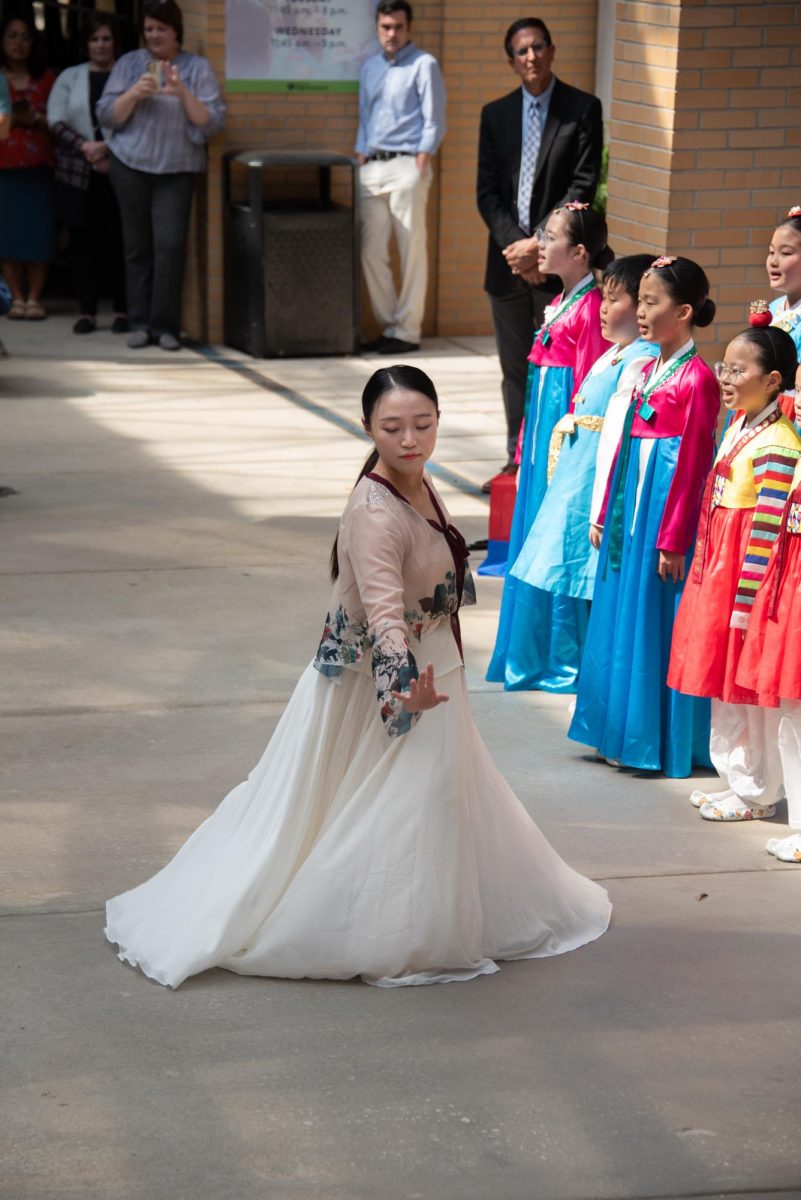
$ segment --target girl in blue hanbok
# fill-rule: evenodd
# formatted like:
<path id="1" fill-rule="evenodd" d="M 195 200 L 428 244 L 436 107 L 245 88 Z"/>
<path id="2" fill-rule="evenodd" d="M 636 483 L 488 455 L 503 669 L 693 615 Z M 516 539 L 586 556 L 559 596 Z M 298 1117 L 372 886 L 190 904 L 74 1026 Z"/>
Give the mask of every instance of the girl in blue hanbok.
<path id="1" fill-rule="evenodd" d="M 699 266 L 686 258 L 657 258 L 640 283 L 638 318 L 640 335 L 659 346 L 659 357 L 644 368 L 632 396 L 611 481 L 598 519 L 603 531 L 593 603 L 574 716 L 567 736 L 597 748 L 600 756 L 614 763 L 686 778 L 695 763 L 709 764 L 709 700 L 681 695 L 668 688 L 666 681 L 674 620 L 696 534 L 704 482 L 712 462 L 720 396 L 716 376 L 697 353 L 692 336 L 693 326 L 709 326 L 716 315 L 706 276 Z"/>
<path id="2" fill-rule="evenodd" d="M 547 468 L 551 435 L 557 422 L 567 414 L 577 381 L 582 379 L 608 345 L 601 332 L 599 313 L 601 298 L 593 271 L 605 268 L 614 256 L 606 243 L 606 220 L 587 205 L 573 202 L 551 213 L 540 240 L 539 268 L 542 273 L 560 276 L 564 290 L 547 309 L 532 349 L 527 413 L 524 424 L 517 498 L 510 537 L 509 562 L 515 562 L 534 522 L 547 488 Z M 587 602 L 534 589 L 508 574 L 505 580 L 498 633 L 487 680 L 504 683 L 507 690 L 538 689 L 553 692 L 574 692 L 588 619 Z"/>
<path id="3" fill-rule="evenodd" d="M 511 573 L 517 580 L 543 591 L 588 602 L 592 599 L 597 561 L 598 527 L 590 524 L 600 509 L 612 460 L 617 446 L 634 384 L 647 362 L 657 354 L 657 348 L 639 336 L 637 320 L 638 287 L 641 278 L 654 256 L 636 255 L 615 260 L 604 273 L 600 323 L 603 336 L 613 344 L 590 369 L 573 398 L 568 415 L 558 422 L 551 436 L 549 455 L 549 486 L 533 526 Z M 593 512 L 592 501 L 600 485 L 600 500 Z"/>
<path id="4" fill-rule="evenodd" d="M 766 264 L 770 287 L 781 294 L 770 304 L 771 323 L 789 334 L 796 346 L 797 356 L 801 361 L 801 206 L 794 206 L 789 211 L 785 219 L 776 229 L 770 244 Z M 786 416 L 791 420 L 797 420 L 801 409 L 796 407 L 797 393 L 791 391 L 782 395 L 781 406 Z"/>

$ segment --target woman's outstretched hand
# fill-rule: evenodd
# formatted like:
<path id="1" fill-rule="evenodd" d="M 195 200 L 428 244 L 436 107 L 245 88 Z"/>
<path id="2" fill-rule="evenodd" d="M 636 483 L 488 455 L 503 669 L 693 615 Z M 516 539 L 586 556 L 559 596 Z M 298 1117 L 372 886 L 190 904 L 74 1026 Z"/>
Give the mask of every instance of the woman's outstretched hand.
<path id="1" fill-rule="evenodd" d="M 408 693 L 392 691 L 392 697 L 401 702 L 406 710 L 412 713 L 421 712 L 436 707 L 450 698 L 446 695 L 438 693 L 435 687 L 433 666 L 430 662 L 417 679 L 410 682 Z"/>

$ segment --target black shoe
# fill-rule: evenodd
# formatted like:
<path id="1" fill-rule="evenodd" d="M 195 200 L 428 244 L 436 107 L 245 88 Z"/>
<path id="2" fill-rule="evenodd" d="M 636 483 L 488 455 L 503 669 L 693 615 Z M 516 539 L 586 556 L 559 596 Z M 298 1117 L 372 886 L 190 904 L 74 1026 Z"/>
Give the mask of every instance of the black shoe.
<path id="1" fill-rule="evenodd" d="M 487 495 L 491 495 L 491 485 L 494 479 L 499 475 L 516 476 L 519 468 L 517 463 L 512 462 L 507 462 L 497 473 L 497 475 L 486 481 L 481 486 L 481 492 Z"/>
<path id="2" fill-rule="evenodd" d="M 403 354 L 418 351 L 420 347 L 419 343 L 415 343 L 396 338 L 388 337 L 381 339 L 382 344 L 378 348 L 378 353 L 383 354 Z"/>
<path id="3" fill-rule="evenodd" d="M 361 343 L 360 348 L 360 353 L 375 353 L 380 352 L 383 345 L 387 340 L 382 334 L 381 336 L 368 342 Z"/>
<path id="4" fill-rule="evenodd" d="M 73 324 L 73 333 L 78 334 L 87 334 L 95 332 L 96 328 L 96 323 L 94 318 L 86 316 L 82 316 Z"/>
<path id="5" fill-rule="evenodd" d="M 127 317 L 119 315 L 115 317 L 111 327 L 111 332 L 114 334 L 119 334 L 128 333 L 130 329 L 130 325 Z"/>

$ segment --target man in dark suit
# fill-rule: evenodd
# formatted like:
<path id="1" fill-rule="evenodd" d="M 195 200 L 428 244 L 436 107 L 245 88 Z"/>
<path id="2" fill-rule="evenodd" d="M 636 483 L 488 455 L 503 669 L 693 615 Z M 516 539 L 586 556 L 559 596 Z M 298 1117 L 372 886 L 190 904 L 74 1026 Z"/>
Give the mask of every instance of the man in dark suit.
<path id="1" fill-rule="evenodd" d="M 542 323 L 544 309 L 559 289 L 558 280 L 542 276 L 538 269 L 536 232 L 551 210 L 571 200 L 593 202 L 601 169 L 603 135 L 601 103 L 598 98 L 562 82 L 551 73 L 555 50 L 546 24 L 538 18 L 523 18 L 510 25 L 504 44 L 510 67 L 522 82 L 522 87 L 484 107 L 481 116 L 477 185 L 478 208 L 490 234 L 484 287 L 491 301 L 496 342 L 503 376 L 502 389 L 507 421 L 507 462 L 501 472 L 513 475 L 516 469 L 513 460 L 523 416 L 528 357 L 535 329 Z"/>

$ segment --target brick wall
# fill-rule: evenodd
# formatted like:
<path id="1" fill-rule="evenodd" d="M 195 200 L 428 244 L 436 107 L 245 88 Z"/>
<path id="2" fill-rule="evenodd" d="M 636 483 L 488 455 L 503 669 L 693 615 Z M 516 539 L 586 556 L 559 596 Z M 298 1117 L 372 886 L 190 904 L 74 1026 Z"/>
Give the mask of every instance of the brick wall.
<path id="1" fill-rule="evenodd" d="M 748 299 L 767 294 L 764 253 L 777 217 L 801 197 L 800 134 L 795 117 L 801 97 L 801 4 L 723 0 L 618 0 L 612 111 L 606 115 L 610 152 L 609 209 L 610 241 L 619 254 L 645 250 L 690 254 L 709 271 L 720 319 L 703 337 L 717 348 L 746 320 Z M 489 5 L 483 0 L 421 0 L 415 6 L 415 40 L 440 58 L 448 87 L 448 134 L 439 161 L 429 208 L 431 282 L 425 324 L 426 334 L 489 333 L 489 310 L 482 288 L 486 233 L 474 207 L 475 167 L 479 113 L 482 104 L 515 86 L 502 49 L 503 31 L 524 9 L 506 3 Z M 212 143 L 208 178 L 203 182 L 193 237 L 186 292 L 185 324 L 194 335 L 222 339 L 222 231 L 220 156 L 229 147 L 306 147 L 351 153 L 356 121 L 356 95 L 272 94 L 230 96 L 227 131 Z M 532 7 L 550 25 L 557 48 L 556 70 L 565 81 L 593 89 L 597 0 L 566 0 Z M 224 79 L 224 0 L 185 0 L 186 48 L 207 54 L 220 79 Z M 375 327 L 365 318 L 366 334 Z"/>
<path id="2" fill-rule="evenodd" d="M 505 30 L 525 9 L 510 3 L 488 5 L 482 0 L 415 0 L 414 36 L 417 44 L 435 54 L 443 67 L 448 93 L 448 134 L 437 167 L 429 202 L 429 242 L 430 282 L 424 330 L 427 334 L 490 333 L 489 307 L 482 289 L 486 231 L 475 209 L 475 170 L 480 106 L 515 86 L 501 46 Z M 222 339 L 222 265 L 221 156 L 228 148 L 283 147 L 326 149 L 351 154 L 357 119 L 357 96 L 346 94 L 228 94 L 229 115 L 226 130 L 210 146 L 208 178 L 204 181 L 187 277 L 184 324 L 193 335 L 217 341 Z M 557 49 L 556 69 L 566 81 L 592 90 L 594 79 L 596 0 L 568 0 L 533 6 L 550 26 Z M 206 54 L 222 82 L 225 72 L 224 0 L 187 0 L 184 5 L 187 50 Z M 368 335 L 375 329 L 365 303 L 363 327 Z M 205 291 L 201 284 L 204 271 L 208 279 Z"/>
<path id="3" fill-rule="evenodd" d="M 609 198 L 610 238 L 618 253 L 643 249 L 689 255 L 708 270 L 718 308 L 718 320 L 701 338 L 712 355 L 747 323 L 749 300 L 770 296 L 763 263 L 776 220 L 801 196 L 800 138 L 796 117 L 801 97 L 801 3 L 755 3 L 751 0 L 684 0 L 656 4 L 624 0 L 618 4 L 618 50 L 613 89 Z"/>
<path id="4" fill-rule="evenodd" d="M 357 93 L 310 94 L 296 93 L 227 94 L 228 118 L 224 132 L 210 145 L 208 174 L 203 190 L 207 216 L 205 235 L 198 234 L 193 243 L 193 262 L 189 264 L 184 307 L 184 326 L 195 336 L 221 342 L 223 286 L 221 172 L 221 157 L 229 149 L 320 149 L 352 155 L 357 123 Z M 225 78 L 225 0 L 187 0 L 182 4 L 186 27 L 186 49 L 206 55 L 222 83 Z M 416 43 L 441 58 L 442 0 L 421 0 L 415 4 L 414 34 Z M 429 201 L 431 283 L 425 324 L 426 332 L 432 333 L 436 326 L 436 268 L 438 213 L 438 189 L 435 182 Z M 207 284 L 204 303 L 201 284 L 201 268 L 198 256 L 204 253 Z M 364 328 L 368 335 L 375 330 L 366 302 L 362 307 L 365 315 Z"/>

